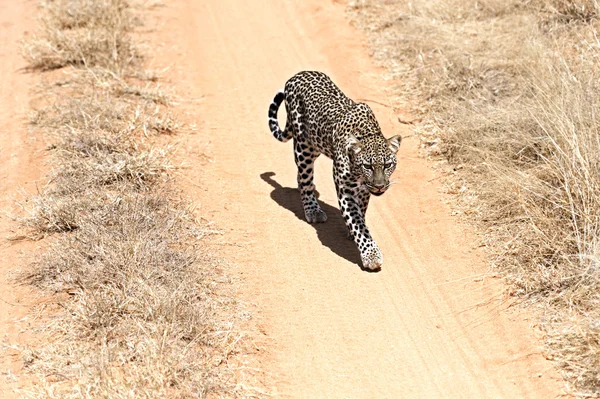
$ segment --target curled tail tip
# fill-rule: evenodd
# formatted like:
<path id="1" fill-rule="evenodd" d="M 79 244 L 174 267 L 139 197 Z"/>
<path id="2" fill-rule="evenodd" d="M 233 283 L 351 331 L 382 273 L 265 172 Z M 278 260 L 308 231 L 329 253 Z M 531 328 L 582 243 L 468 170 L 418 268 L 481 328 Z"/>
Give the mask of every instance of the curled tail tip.
<path id="1" fill-rule="evenodd" d="M 282 89 L 276 93 L 276 94 L 273 100 L 270 105 L 269 110 L 269 118 L 274 117 L 276 118 L 277 112 L 282 102 L 284 101 L 285 97 L 285 93 Z"/>
<path id="2" fill-rule="evenodd" d="M 285 93 L 284 89 L 280 89 L 276 94 L 274 100 L 275 102 L 282 103 L 285 98 Z"/>
<path id="3" fill-rule="evenodd" d="M 281 142 L 285 142 L 289 140 L 289 135 L 284 132 L 280 129 L 279 124 L 277 118 L 277 113 L 279 108 L 281 104 L 285 99 L 285 91 L 282 89 L 277 92 L 272 102 L 269 107 L 268 120 L 269 127 L 274 137 Z"/>

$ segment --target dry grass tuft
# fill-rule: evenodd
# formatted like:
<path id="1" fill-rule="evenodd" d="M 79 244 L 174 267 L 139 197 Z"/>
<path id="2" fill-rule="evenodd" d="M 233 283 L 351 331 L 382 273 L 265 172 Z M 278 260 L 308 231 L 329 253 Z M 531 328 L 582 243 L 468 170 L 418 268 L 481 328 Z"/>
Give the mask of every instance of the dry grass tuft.
<path id="1" fill-rule="evenodd" d="M 223 309 L 235 309 L 236 303 L 220 291 L 225 278 L 214 271 L 215 261 L 186 243 L 196 241 L 210 232 L 195 225 L 188 212 L 170 200 L 174 194 L 160 191 L 152 194 L 131 193 L 130 187 L 121 186 L 119 191 L 94 190 L 85 194 L 86 199 L 77 203 L 82 211 L 71 216 L 77 230 L 61 236 L 49 249 L 29 278 L 30 282 L 45 290 L 69 294 L 69 300 L 62 302 L 69 320 L 61 316 L 52 320 L 48 328 L 56 339 L 46 347 L 29 350 L 27 368 L 42 375 L 56 377 L 38 393 L 40 397 L 83 397 L 99 397 L 124 398 L 205 397 L 208 393 L 234 397 L 233 374 L 219 365 L 226 362 L 241 335 L 232 329 L 232 321 L 223 319 Z"/>
<path id="2" fill-rule="evenodd" d="M 538 0 L 532 3 L 537 5 L 541 11 L 546 13 L 554 20 L 560 23 L 586 23 L 593 22 L 598 16 L 600 12 L 600 3 L 596 0 L 553 0 L 547 1 Z"/>
<path id="3" fill-rule="evenodd" d="M 56 0 L 58 1 L 43 1 L 44 16 L 41 20 L 42 32 L 35 38 L 25 43 L 23 47 L 23 53 L 30 65 L 30 69 L 43 70 L 48 70 L 60 68 L 70 65 L 92 67 L 103 67 L 113 69 L 121 69 L 134 66 L 139 62 L 141 57 L 138 49 L 134 46 L 130 33 L 135 25 L 126 0 Z"/>
<path id="4" fill-rule="evenodd" d="M 401 83 L 400 101 L 420 105 L 414 111 L 424 113 L 424 123 L 419 128 L 430 155 L 440 155 L 454 165 L 463 165 L 448 181 L 450 192 L 460 192 L 458 208 L 481 223 L 494 263 L 510 281 L 513 293 L 542 305 L 549 353 L 562 367 L 568 379 L 581 395 L 598 395 L 600 391 L 600 266 L 600 139 L 598 135 L 600 100 L 600 70 L 596 67 L 600 49 L 597 32 L 599 6 L 596 0 L 510 1 L 491 0 L 481 1 L 438 0 L 403 3 L 367 0 L 353 2 L 349 10 L 370 34 L 376 57 L 389 67 L 391 75 Z"/>
<path id="5" fill-rule="evenodd" d="M 239 350 L 241 312 L 225 276 L 220 272 L 218 261 L 203 249 L 202 239 L 214 232 L 197 224 L 188 208 L 171 186 L 169 150 L 154 147 L 156 134 L 175 133 L 180 126 L 168 108 L 169 98 L 159 85 L 155 74 L 138 69 L 140 58 L 130 36 L 136 22 L 126 0 L 57 0 L 43 2 L 42 34 L 23 46 L 32 69 L 45 70 L 69 66 L 60 79 L 43 85 L 40 93 L 49 105 L 32 112 L 30 122 L 33 128 L 43 132 L 53 143 L 49 148 L 52 165 L 48 185 L 24 206 L 30 215 L 22 221 L 33 239 L 53 236 L 44 256 L 35 263 L 26 281 L 45 291 L 55 294 L 63 311 L 53 315 L 44 328 L 46 336 L 53 338 L 46 346 L 24 349 L 26 368 L 39 377 L 40 383 L 28 396 L 34 398 L 158 398 L 225 397 L 252 396 L 247 388 L 239 386 L 234 368 L 234 353 Z"/>

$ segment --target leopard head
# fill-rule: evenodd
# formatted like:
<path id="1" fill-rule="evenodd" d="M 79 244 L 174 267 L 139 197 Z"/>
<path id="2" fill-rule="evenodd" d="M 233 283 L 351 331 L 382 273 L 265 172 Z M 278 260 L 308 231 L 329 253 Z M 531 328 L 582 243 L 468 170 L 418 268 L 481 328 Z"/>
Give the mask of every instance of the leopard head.
<path id="1" fill-rule="evenodd" d="M 390 178 L 396 167 L 397 162 L 396 155 L 401 143 L 402 137 L 398 135 L 386 139 L 380 134 L 366 136 L 359 140 L 354 135 L 350 134 L 347 147 L 353 170 L 361 175 L 364 183 L 369 190 L 371 194 L 378 196 L 384 193 L 390 186 Z"/>

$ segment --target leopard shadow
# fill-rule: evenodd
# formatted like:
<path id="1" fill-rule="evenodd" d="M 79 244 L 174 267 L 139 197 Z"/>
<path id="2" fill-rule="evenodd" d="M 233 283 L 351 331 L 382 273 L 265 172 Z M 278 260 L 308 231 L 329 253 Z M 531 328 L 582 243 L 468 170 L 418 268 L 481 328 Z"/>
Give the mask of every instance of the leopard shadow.
<path id="1" fill-rule="evenodd" d="M 311 224 L 315 229 L 318 237 L 322 244 L 330 249 L 334 253 L 350 262 L 361 266 L 361 260 L 357 249 L 354 243 L 346 238 L 346 227 L 340 212 L 337 208 L 320 201 L 319 202 L 320 206 L 326 213 L 328 217 L 327 222 Z M 272 178 L 276 174 L 273 172 L 266 172 L 259 175 L 262 179 L 274 188 L 270 195 L 273 200 L 282 207 L 290 211 L 299 219 L 306 223 L 304 212 L 301 201 L 299 192 L 296 188 L 284 187 Z"/>

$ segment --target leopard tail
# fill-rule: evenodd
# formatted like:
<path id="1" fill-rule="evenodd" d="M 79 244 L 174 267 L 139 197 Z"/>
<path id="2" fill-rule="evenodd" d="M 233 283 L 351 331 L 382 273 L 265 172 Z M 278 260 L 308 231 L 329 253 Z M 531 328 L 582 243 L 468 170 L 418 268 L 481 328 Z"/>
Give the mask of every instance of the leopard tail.
<path id="1" fill-rule="evenodd" d="M 274 137 L 278 140 L 282 142 L 286 142 L 292 137 L 292 133 L 291 129 L 285 129 L 283 132 L 279 126 L 277 118 L 277 113 L 279 108 L 281 104 L 285 98 L 285 94 L 283 90 L 280 90 L 275 96 L 272 103 L 270 105 L 268 113 L 268 119 L 269 127 Z"/>

